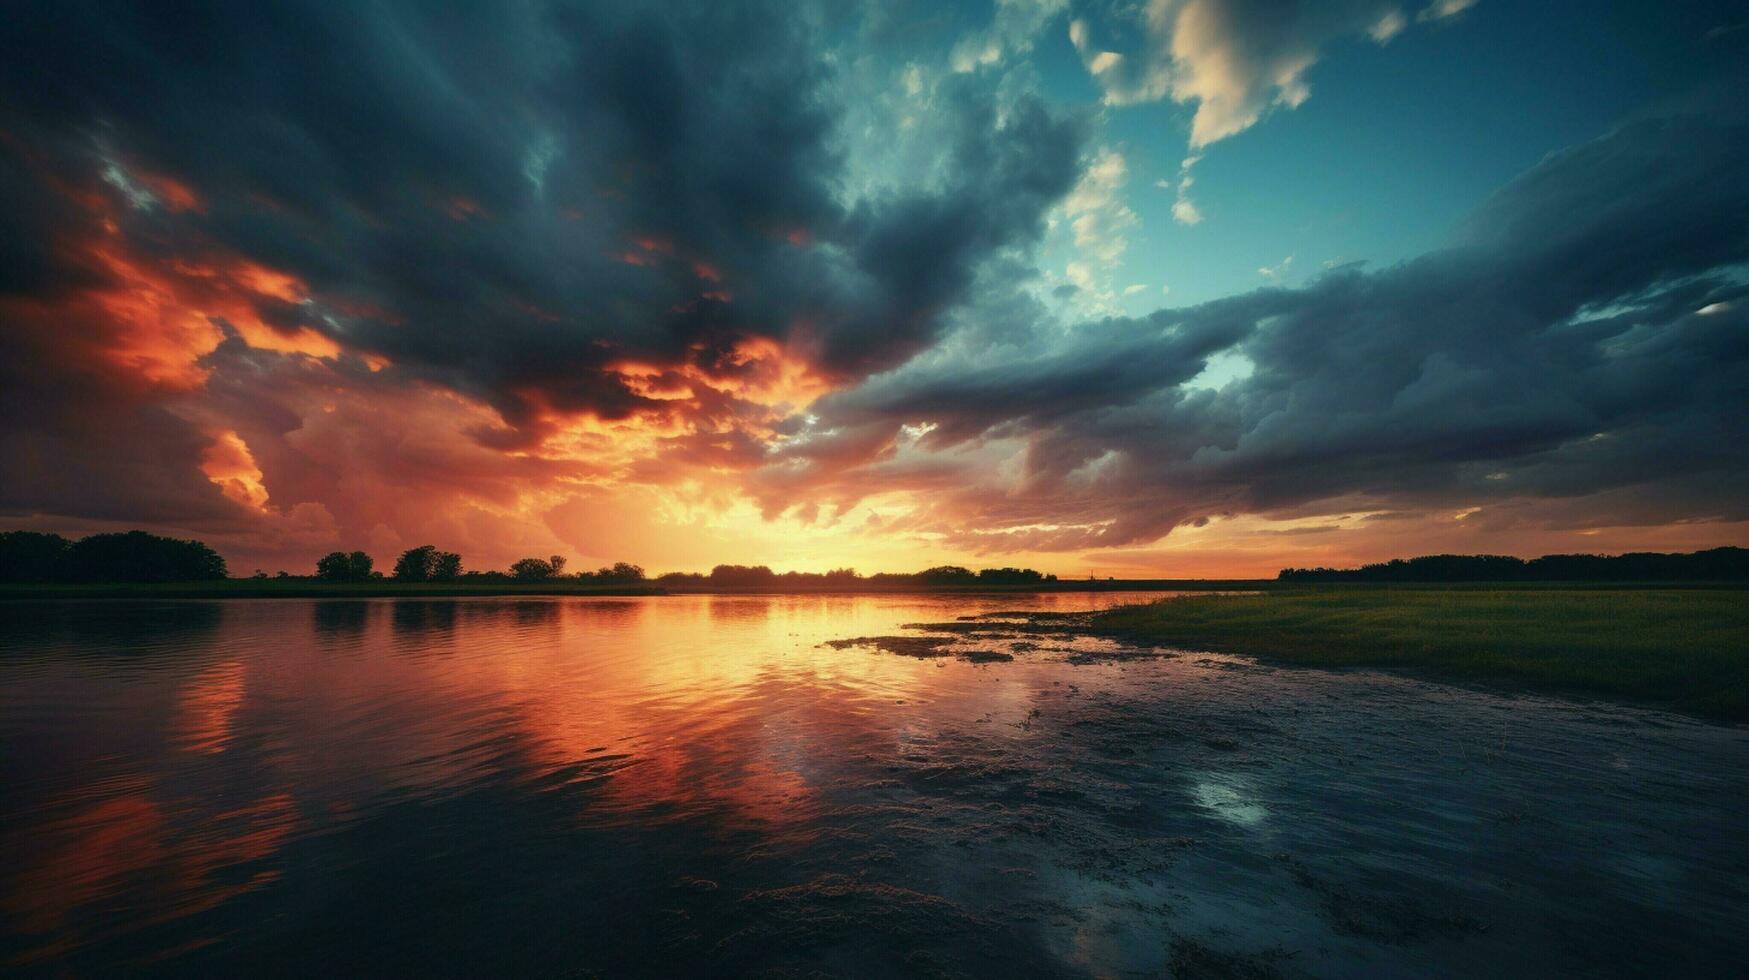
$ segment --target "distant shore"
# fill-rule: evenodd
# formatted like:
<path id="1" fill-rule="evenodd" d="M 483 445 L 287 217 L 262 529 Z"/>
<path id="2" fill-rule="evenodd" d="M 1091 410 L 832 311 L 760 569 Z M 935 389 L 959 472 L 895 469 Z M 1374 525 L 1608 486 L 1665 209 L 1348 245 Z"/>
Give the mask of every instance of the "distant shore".
<path id="1" fill-rule="evenodd" d="M 562 580 L 414 583 L 387 580 L 341 584 L 303 578 L 299 579 L 242 579 L 173 583 L 0 584 L 0 599 L 101 599 L 448 598 L 508 596 L 537 597 L 591 597 L 685 595 L 970 594 L 1010 594 L 1076 592 L 1133 592 L 1219 590 L 1253 590 L 1278 587 L 1274 580 L 1082 580 L 1010 585 L 861 584 L 851 587 L 825 585 L 784 587 L 633 584 L 606 585 Z"/>
<path id="2" fill-rule="evenodd" d="M 1309 585 L 1266 579 L 1061 580 L 1047 583 L 1004 585 L 861 584 L 853 587 L 804 585 L 783 587 L 633 584 L 607 585 L 563 580 L 414 583 L 386 580 L 352 583 L 325 582 L 309 578 L 241 579 L 170 583 L 106 583 L 0 584 L 0 600 L 171 599 L 333 599 L 515 597 L 609 597 L 681 595 L 1009 594 L 1111 592 L 1232 592 L 1360 593 L 1386 591 L 1486 591 L 1504 589 L 1540 591 L 1601 590 L 1746 590 L 1749 582 L 1662 582 L 1640 583 L 1602 582 L 1502 583 L 1333 583 Z"/>

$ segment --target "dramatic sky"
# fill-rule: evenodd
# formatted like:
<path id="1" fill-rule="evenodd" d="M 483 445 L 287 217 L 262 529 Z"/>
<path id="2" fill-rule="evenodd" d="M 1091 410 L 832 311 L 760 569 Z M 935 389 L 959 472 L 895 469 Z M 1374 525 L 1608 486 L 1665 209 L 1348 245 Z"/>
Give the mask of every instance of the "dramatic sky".
<path id="1" fill-rule="evenodd" d="M 239 572 L 307 569 L 321 552 L 363 547 L 385 564 L 399 549 L 430 541 L 485 569 L 531 553 L 680 570 L 729 561 L 802 569 L 1028 564 L 1068 576 L 1254 574 L 1420 553 L 1674 550 L 1749 541 L 1749 14 L 1740 3 L 1489 0 L 1040 0 L 889 2 L 117 3 L 9 3 L 0 37 L 0 525 L 76 533 L 136 527 L 211 541 Z"/>

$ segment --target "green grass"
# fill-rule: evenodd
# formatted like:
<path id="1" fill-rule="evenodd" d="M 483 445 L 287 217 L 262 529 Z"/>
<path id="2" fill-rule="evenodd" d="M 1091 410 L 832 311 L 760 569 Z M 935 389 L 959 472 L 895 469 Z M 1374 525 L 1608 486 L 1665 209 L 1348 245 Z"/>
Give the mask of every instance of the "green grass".
<path id="1" fill-rule="evenodd" d="M 1259 595 L 1197 596 L 1113 610 L 1095 618 L 1102 630 L 1161 645 L 1244 654 L 1305 666 L 1402 668 L 1437 677 L 1553 692 L 1583 693 L 1655 704 L 1718 720 L 1749 722 L 1749 592 L 1738 589 L 1371 588 L 1338 586 L 1277 591 Z"/>

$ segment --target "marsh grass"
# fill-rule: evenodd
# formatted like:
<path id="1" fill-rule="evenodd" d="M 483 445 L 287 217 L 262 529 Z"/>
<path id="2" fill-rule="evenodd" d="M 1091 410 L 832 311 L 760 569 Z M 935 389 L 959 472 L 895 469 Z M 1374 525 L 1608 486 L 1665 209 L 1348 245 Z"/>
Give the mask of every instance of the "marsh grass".
<path id="1" fill-rule="evenodd" d="M 1244 595 L 1192 596 L 1112 610 L 1093 619 L 1098 629 L 1162 645 L 1238 653 L 1307 666 L 1404 668 L 1439 677 L 1556 692 L 1584 693 L 1658 704 L 1718 720 L 1749 721 L 1749 591 L 1735 589 L 1609 590 L 1487 589 L 1327 587 Z"/>

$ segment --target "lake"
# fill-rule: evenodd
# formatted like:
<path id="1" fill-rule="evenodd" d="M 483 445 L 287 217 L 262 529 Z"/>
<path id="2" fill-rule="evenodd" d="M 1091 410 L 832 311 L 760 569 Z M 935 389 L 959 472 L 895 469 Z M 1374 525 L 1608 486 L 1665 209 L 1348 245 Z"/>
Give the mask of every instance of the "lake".
<path id="1" fill-rule="evenodd" d="M 1043 594 L 0 603 L 0 966 L 15 974 L 378 974 L 1012 976 L 1738 975 L 1749 954 L 1749 731 L 1638 708 L 1495 693 L 1377 673 L 1284 669 L 1205 652 L 1133 650 L 1073 635 L 1001 635 L 1002 612 L 1069 613 L 1152 597 L 1133 594 Z M 982 617 L 996 629 L 917 658 L 835 639 L 921 635 L 904 626 Z"/>

